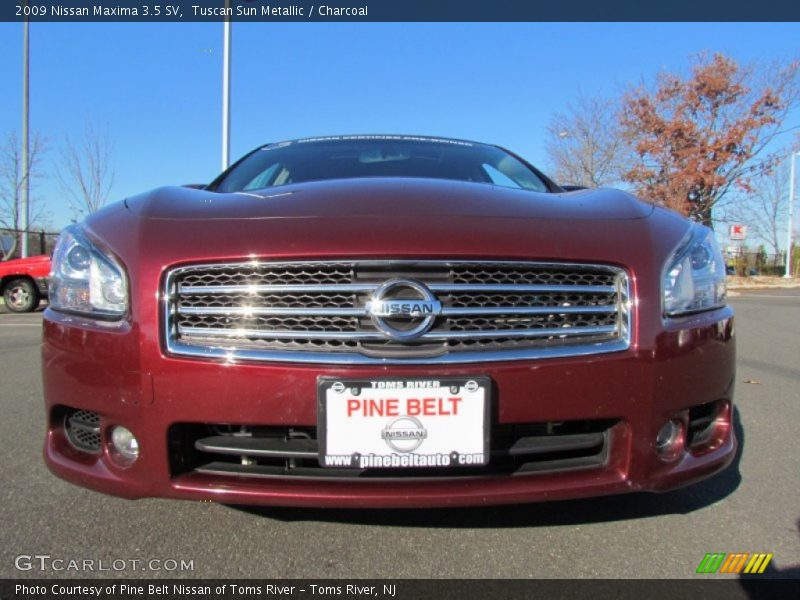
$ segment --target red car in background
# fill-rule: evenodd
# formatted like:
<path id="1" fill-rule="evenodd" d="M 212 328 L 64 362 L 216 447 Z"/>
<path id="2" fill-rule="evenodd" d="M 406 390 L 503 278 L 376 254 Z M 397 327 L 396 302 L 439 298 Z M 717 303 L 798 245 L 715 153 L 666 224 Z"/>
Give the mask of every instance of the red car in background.
<path id="1" fill-rule="evenodd" d="M 405 136 L 347 136 L 281 142 L 256 149 L 203 189 L 163 188 L 109 206 L 62 233 L 54 252 L 50 304 L 44 315 L 43 370 L 47 425 L 44 459 L 55 474 L 79 485 L 128 498 L 155 496 L 234 503 L 315 506 L 392 507 L 501 504 L 676 488 L 718 473 L 733 460 L 734 319 L 725 297 L 725 265 L 711 230 L 618 190 L 565 190 L 516 155 L 496 146 L 458 140 Z"/>
<path id="2" fill-rule="evenodd" d="M 31 312 L 38 307 L 42 299 L 48 297 L 48 280 L 51 264 L 49 255 L 41 255 L 20 259 L 16 259 L 0 262 L 0 292 L 8 309 L 14 312 Z"/>

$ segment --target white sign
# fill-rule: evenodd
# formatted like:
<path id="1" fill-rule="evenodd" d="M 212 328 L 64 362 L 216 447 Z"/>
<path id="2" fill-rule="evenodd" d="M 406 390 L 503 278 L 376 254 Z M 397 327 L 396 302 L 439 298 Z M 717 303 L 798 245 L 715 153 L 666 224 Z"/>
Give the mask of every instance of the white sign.
<path id="1" fill-rule="evenodd" d="M 747 233 L 747 226 L 742 224 L 731 224 L 729 230 L 729 236 L 731 240 L 745 240 Z"/>
<path id="2" fill-rule="evenodd" d="M 320 461 L 323 466 L 365 469 L 373 468 L 442 467 L 477 466 L 488 463 L 487 400 L 486 381 L 466 380 L 458 381 L 415 380 L 346 382 L 336 382 L 323 387 L 321 412 L 323 416 L 320 427 L 324 429 L 324 440 Z"/>

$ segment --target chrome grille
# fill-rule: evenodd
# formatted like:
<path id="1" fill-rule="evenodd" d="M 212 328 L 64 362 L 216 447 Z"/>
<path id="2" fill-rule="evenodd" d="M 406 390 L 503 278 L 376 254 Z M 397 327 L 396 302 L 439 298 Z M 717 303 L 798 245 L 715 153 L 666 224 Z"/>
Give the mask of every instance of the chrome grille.
<path id="1" fill-rule="evenodd" d="M 604 265 L 509 262 L 425 261 L 339 261 L 325 262 L 209 264 L 174 268 L 167 274 L 163 299 L 167 350 L 173 354 L 213 358 L 331 363 L 452 363 L 578 355 L 624 350 L 628 347 L 631 327 L 628 279 L 623 269 Z M 373 324 L 366 307 L 374 291 L 385 281 L 398 278 L 422 282 L 442 304 L 432 328 L 410 343 L 390 339 Z"/>

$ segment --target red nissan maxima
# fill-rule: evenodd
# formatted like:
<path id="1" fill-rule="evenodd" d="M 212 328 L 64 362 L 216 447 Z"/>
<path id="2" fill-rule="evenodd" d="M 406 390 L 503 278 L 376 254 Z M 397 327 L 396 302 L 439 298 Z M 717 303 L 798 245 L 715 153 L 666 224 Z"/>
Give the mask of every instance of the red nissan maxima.
<path id="1" fill-rule="evenodd" d="M 616 189 L 566 191 L 519 157 L 499 147 L 460 140 L 393 135 L 314 138 L 270 144 L 254 150 L 204 188 L 162 188 L 109 206 L 63 232 L 53 256 L 50 302 L 44 321 L 43 370 L 47 423 L 44 457 L 54 474 L 82 486 L 128 498 L 165 497 L 249 504 L 348 507 L 410 507 L 500 504 L 674 489 L 724 470 L 735 454 L 732 400 L 735 361 L 733 312 L 725 300 L 725 266 L 711 230 Z"/>

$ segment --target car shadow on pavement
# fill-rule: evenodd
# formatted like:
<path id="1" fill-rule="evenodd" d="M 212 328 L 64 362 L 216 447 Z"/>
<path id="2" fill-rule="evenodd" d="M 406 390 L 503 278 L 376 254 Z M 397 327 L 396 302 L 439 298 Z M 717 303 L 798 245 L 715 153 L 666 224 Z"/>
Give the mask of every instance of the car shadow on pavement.
<path id="1" fill-rule="evenodd" d="M 410 509 L 322 509 L 250 506 L 230 506 L 235 509 L 255 515 L 287 522 L 298 521 L 336 522 L 380 526 L 452 528 L 506 528 L 569 525 L 645 518 L 669 514 L 686 514 L 719 502 L 734 492 L 740 484 L 741 478 L 739 467 L 745 444 L 745 437 L 739 411 L 734 409 L 734 430 L 739 443 L 736 455 L 728 468 L 711 478 L 690 486 L 662 494 L 636 493 L 586 499 L 504 506 L 464 508 Z"/>
<path id="2" fill-rule="evenodd" d="M 791 587 L 771 588 L 765 587 L 765 580 L 800 580 L 800 564 L 788 565 L 779 563 L 777 556 L 769 562 L 763 573 L 753 574 L 743 573 L 739 575 L 739 583 L 750 599 L 760 599 L 768 597 L 781 598 L 791 598 L 793 593 L 796 598 L 798 586 L 791 583 Z M 800 518 L 796 523 L 796 532 L 800 537 Z M 768 592 L 772 592 L 770 596 L 766 596 Z"/>

